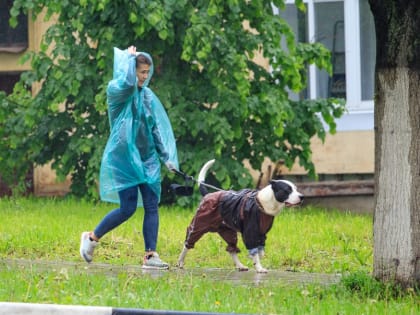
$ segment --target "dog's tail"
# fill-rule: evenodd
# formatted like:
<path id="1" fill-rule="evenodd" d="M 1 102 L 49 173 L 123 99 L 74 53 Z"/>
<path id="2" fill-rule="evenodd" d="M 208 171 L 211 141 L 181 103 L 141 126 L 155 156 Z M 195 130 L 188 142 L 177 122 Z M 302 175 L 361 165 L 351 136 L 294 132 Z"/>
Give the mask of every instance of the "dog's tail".
<path id="1" fill-rule="evenodd" d="M 204 164 L 199 173 L 197 183 L 198 181 L 199 190 L 202 196 L 206 195 L 208 192 L 207 187 L 201 184 L 205 182 L 205 180 L 207 172 L 214 163 L 215 161 L 215 159 L 211 159 L 213 160 L 210 160 Z"/>

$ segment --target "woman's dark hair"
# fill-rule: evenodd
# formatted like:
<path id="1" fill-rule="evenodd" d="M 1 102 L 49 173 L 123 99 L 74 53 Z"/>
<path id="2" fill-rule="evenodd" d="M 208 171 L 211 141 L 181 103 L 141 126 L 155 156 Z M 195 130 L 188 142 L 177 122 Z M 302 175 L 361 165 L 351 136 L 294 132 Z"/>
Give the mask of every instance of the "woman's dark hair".
<path id="1" fill-rule="evenodd" d="M 146 55 L 141 54 L 136 57 L 136 69 L 139 65 L 140 64 L 146 64 L 150 66 L 152 64 L 150 59 L 145 56 Z"/>

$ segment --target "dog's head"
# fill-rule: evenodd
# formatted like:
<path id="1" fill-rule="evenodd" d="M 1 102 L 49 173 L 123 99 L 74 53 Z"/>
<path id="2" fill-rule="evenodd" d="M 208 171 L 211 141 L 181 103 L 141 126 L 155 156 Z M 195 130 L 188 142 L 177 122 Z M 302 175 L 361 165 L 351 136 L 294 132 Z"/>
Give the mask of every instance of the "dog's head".
<path id="1" fill-rule="evenodd" d="M 298 205 L 302 203 L 304 198 L 303 194 L 297 191 L 296 186 L 292 182 L 285 180 L 271 180 L 269 185 L 264 188 L 258 192 L 257 197 L 259 202 L 263 209 L 263 212 L 270 215 L 275 216 L 279 214 L 281 210 L 284 206 L 289 207 Z"/>
<path id="2" fill-rule="evenodd" d="M 278 202 L 283 203 L 287 206 L 293 206 L 298 205 L 302 203 L 304 198 L 304 195 L 297 191 L 296 186 L 292 182 L 285 180 L 271 180 L 270 182 L 275 198 Z"/>

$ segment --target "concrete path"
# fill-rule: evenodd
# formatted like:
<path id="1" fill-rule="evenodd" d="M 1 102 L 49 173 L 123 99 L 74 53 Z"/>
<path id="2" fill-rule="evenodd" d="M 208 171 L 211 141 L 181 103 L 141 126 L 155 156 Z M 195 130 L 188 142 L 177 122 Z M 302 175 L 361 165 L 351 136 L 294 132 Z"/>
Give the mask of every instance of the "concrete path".
<path id="1" fill-rule="evenodd" d="M 54 261 L 46 260 L 6 259 L 0 259 L 0 268 L 31 268 L 31 270 L 86 273 L 94 274 L 99 273 L 105 274 L 110 276 L 125 273 L 137 274 L 139 276 L 148 276 L 156 278 L 172 273 L 183 274 L 187 276 L 204 276 L 215 281 L 228 281 L 240 285 L 244 285 L 252 283 L 265 283 L 276 282 L 300 284 L 313 283 L 326 284 L 324 285 L 339 283 L 341 276 L 336 274 L 326 274 L 270 270 L 265 274 L 260 274 L 252 270 L 245 272 L 240 272 L 233 269 L 205 268 L 186 269 L 172 268 L 168 270 L 143 270 L 140 265 L 118 265 L 98 263 L 87 264 L 83 262 Z"/>

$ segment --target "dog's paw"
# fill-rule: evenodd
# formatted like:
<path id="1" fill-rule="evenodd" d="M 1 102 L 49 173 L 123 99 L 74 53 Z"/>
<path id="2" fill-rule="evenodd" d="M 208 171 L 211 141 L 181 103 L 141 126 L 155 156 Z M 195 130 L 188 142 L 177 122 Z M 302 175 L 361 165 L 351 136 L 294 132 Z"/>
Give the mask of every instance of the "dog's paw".
<path id="1" fill-rule="evenodd" d="M 180 269 L 184 269 L 184 263 L 182 262 L 177 262 L 175 266 Z"/>
<path id="2" fill-rule="evenodd" d="M 256 268 L 256 272 L 259 273 L 268 273 L 268 270 L 262 267 L 258 267 L 260 268 Z"/>
<path id="3" fill-rule="evenodd" d="M 242 272 L 243 271 L 248 271 L 249 269 L 248 267 L 244 265 L 238 260 L 236 261 L 235 262 L 235 269 Z"/>

